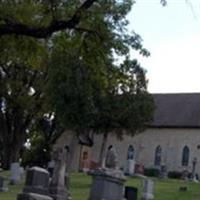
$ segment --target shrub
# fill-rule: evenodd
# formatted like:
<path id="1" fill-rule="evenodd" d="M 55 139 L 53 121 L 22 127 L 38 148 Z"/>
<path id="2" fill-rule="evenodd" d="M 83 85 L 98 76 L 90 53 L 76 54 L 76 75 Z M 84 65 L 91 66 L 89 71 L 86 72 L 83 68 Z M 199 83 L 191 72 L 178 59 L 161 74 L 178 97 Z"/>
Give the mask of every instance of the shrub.
<path id="1" fill-rule="evenodd" d="M 160 173 L 160 170 L 156 168 L 145 168 L 144 171 L 144 175 L 154 177 L 158 177 Z"/>
<path id="2" fill-rule="evenodd" d="M 182 175 L 182 172 L 176 171 L 169 171 L 168 173 L 168 177 L 171 178 L 177 179 L 181 179 Z"/>

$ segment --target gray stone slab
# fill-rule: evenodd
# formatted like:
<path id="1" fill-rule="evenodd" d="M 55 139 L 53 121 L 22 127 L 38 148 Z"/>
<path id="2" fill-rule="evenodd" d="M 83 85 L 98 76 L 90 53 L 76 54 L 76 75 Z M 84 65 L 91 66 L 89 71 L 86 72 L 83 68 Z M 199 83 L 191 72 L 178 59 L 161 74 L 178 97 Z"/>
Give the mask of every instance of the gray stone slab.
<path id="1" fill-rule="evenodd" d="M 12 162 L 10 169 L 11 176 L 10 179 L 10 184 L 14 185 L 20 182 L 21 178 L 21 173 L 20 164 L 17 162 L 13 163 Z"/>
<path id="2" fill-rule="evenodd" d="M 123 186 L 125 179 L 121 176 L 123 175 L 119 175 L 120 172 L 112 171 L 114 172 L 109 171 L 109 172 L 104 171 L 100 172 L 101 171 L 97 171 L 90 174 L 91 175 L 93 176 L 92 187 L 91 187 L 89 200 L 103 200 L 101 199 L 110 200 L 123 200 Z"/>
<path id="3" fill-rule="evenodd" d="M 154 182 L 152 180 L 148 179 L 144 179 L 143 185 L 144 185 L 142 196 L 142 200 L 150 200 L 154 199 Z"/>
<path id="4" fill-rule="evenodd" d="M 49 172 L 46 170 L 42 168 L 38 167 L 31 167 L 27 172 L 26 180 L 25 185 L 23 192 L 26 193 L 35 193 L 39 194 L 46 195 L 48 194 L 49 178 Z"/>
<path id="5" fill-rule="evenodd" d="M 23 194 L 18 194 L 17 199 L 18 200 L 53 200 L 53 198 L 49 196 L 45 195 L 38 194 L 32 193 L 21 193 Z"/>

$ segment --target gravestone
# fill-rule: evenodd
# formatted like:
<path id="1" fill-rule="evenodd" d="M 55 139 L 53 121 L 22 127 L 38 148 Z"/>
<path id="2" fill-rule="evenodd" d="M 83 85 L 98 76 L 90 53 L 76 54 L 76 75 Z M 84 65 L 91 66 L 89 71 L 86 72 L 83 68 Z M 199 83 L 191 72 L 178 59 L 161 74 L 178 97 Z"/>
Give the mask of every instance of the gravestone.
<path id="1" fill-rule="evenodd" d="M 160 178 L 167 178 L 167 169 L 166 165 L 161 165 L 160 172 Z"/>
<path id="2" fill-rule="evenodd" d="M 152 180 L 148 179 L 144 179 L 143 183 L 144 187 L 144 189 L 142 195 L 142 200 L 150 200 L 154 199 L 154 182 Z"/>
<path id="3" fill-rule="evenodd" d="M 26 180 L 25 182 L 25 186 L 23 190 L 23 193 L 19 194 L 18 193 L 17 200 L 53 200 L 53 198 L 49 196 L 48 190 L 49 182 L 49 175 L 48 171 L 42 168 L 38 167 L 31 167 L 27 172 Z"/>
<path id="4" fill-rule="evenodd" d="M 134 149 L 132 145 L 129 145 L 128 149 L 127 158 L 127 167 L 125 173 L 128 175 L 134 175 L 135 170 L 135 166 L 134 153 Z"/>
<path id="5" fill-rule="evenodd" d="M 135 169 L 135 160 L 133 159 L 128 159 L 127 162 L 127 172 L 125 172 L 129 175 L 134 175 Z"/>
<path id="6" fill-rule="evenodd" d="M 196 179 L 195 175 L 196 169 L 197 159 L 195 156 L 192 161 L 192 178 L 194 182 Z"/>
<path id="7" fill-rule="evenodd" d="M 92 176 L 92 185 L 91 187 L 89 200 L 103 200 L 101 199 L 110 200 L 123 200 L 123 187 L 125 180 L 125 179 L 122 172 L 117 170 L 115 171 L 99 169 L 98 169 L 88 173 Z"/>
<path id="8" fill-rule="evenodd" d="M 124 198 L 125 196 L 126 200 L 137 200 L 137 197 L 138 189 L 134 187 L 126 186 L 125 189 L 125 193 Z"/>
<path id="9" fill-rule="evenodd" d="M 66 150 L 58 147 L 53 154 L 53 158 L 55 161 L 55 166 L 50 184 L 49 190 L 51 197 L 53 197 L 54 200 L 67 200 L 69 195 L 66 184 L 66 159 L 67 157 Z"/>
<path id="10" fill-rule="evenodd" d="M 117 153 L 114 147 L 112 145 L 110 146 L 109 147 L 106 155 L 105 166 L 107 168 L 112 169 L 116 169 L 118 163 L 117 154 Z"/>
<path id="11" fill-rule="evenodd" d="M 4 192 L 8 191 L 8 188 L 4 186 L 4 178 L 0 176 L 0 192 Z"/>
<path id="12" fill-rule="evenodd" d="M 13 163 L 12 162 L 10 169 L 11 176 L 10 179 L 10 184 L 13 185 L 14 185 L 20 182 L 21 178 L 21 173 L 20 164 L 17 162 Z"/>
<path id="13" fill-rule="evenodd" d="M 27 175 L 24 190 L 22 190 L 26 193 L 34 193 L 47 195 L 48 194 L 49 178 L 49 174 L 47 170 L 39 167 L 32 167 L 27 171 Z"/>
<path id="14" fill-rule="evenodd" d="M 118 170 L 117 162 L 118 164 L 117 155 L 115 150 L 111 145 L 107 153 L 105 164 L 106 168 L 102 168 L 91 171 L 89 173 L 92 177 L 92 184 L 90 192 L 89 200 L 123 200 L 123 186 L 126 179 L 125 178 L 122 171 Z"/>

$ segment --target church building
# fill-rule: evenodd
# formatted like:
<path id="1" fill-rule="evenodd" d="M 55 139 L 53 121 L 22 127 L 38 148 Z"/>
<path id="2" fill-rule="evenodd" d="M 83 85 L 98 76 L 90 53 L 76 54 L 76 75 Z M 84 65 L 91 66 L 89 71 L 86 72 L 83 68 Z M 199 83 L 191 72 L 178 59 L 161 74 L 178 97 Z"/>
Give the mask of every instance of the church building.
<path id="1" fill-rule="evenodd" d="M 161 165 L 165 165 L 168 171 L 182 171 L 186 170 L 192 172 L 195 163 L 195 172 L 200 175 L 200 93 L 179 93 L 177 94 L 153 94 L 155 102 L 156 108 L 153 123 L 149 125 L 145 131 L 133 137 L 128 136 L 124 136 L 124 138 L 121 142 L 110 133 L 107 146 L 113 145 L 115 148 L 118 155 L 119 165 L 121 168 L 125 169 L 127 164 L 128 155 L 132 155 L 137 165 L 142 165 L 146 168 L 160 168 Z M 73 158 L 72 167 L 75 170 L 85 169 L 94 167 L 98 161 L 102 139 L 102 135 L 95 135 L 93 139 L 93 145 L 86 145 L 83 143 L 78 145 L 74 140 L 75 149 Z M 66 133 L 61 136 L 57 142 L 57 145 L 62 146 L 69 144 L 69 140 L 73 144 L 70 134 Z"/>

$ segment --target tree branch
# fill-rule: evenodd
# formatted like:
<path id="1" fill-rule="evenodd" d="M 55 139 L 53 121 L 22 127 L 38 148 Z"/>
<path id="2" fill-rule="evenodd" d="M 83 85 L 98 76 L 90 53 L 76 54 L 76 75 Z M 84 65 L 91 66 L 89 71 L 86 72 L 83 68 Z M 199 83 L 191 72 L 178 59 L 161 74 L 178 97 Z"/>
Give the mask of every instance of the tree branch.
<path id="1" fill-rule="evenodd" d="M 0 36 L 12 34 L 28 36 L 36 38 L 45 38 L 49 37 L 55 32 L 67 29 L 73 29 L 79 24 L 82 17 L 82 15 L 85 11 L 91 7 L 96 0 L 85 0 L 85 1 L 76 11 L 72 17 L 68 20 L 52 20 L 52 21 L 49 26 L 45 27 L 32 27 L 28 25 L 12 21 L 12 23 L 8 22 L 5 23 L 0 25 Z"/>

